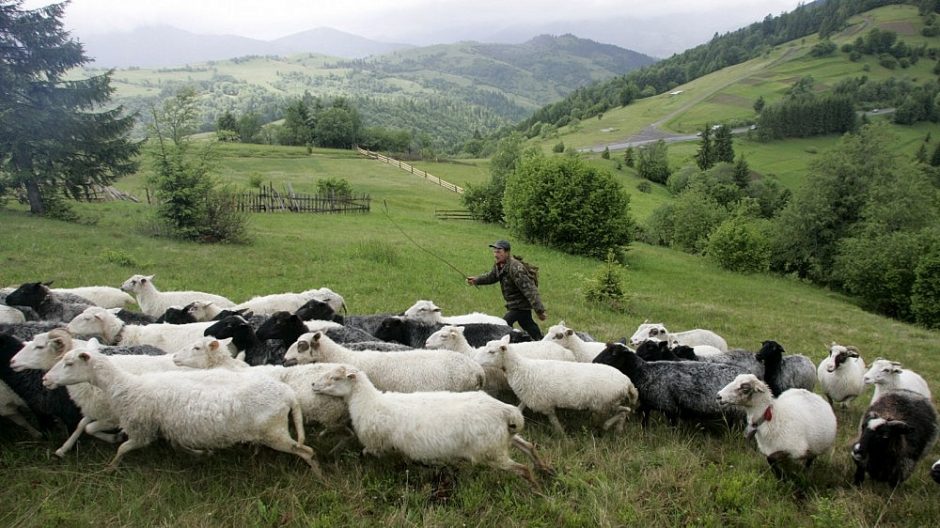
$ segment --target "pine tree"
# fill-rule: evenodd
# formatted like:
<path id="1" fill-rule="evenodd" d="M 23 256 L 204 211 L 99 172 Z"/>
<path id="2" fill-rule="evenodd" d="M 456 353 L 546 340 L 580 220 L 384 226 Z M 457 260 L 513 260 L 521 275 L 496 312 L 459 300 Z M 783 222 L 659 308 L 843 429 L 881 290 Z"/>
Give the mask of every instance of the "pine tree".
<path id="1" fill-rule="evenodd" d="M 632 168 L 635 164 L 634 151 L 633 147 L 629 147 L 625 150 L 624 157 L 624 161 L 625 165 Z"/>
<path id="2" fill-rule="evenodd" d="M 731 129 L 728 125 L 723 124 L 716 131 L 712 145 L 713 153 L 713 164 L 722 162 L 729 163 L 733 163 L 735 156 L 733 146 L 733 141 Z"/>
<path id="3" fill-rule="evenodd" d="M 940 143 L 939 141 L 933 152 L 929 161 L 930 165 L 934 167 L 940 167 Z"/>
<path id="4" fill-rule="evenodd" d="M 734 164 L 734 169 L 733 176 L 735 184 L 740 188 L 743 189 L 747 188 L 750 182 L 750 168 L 742 153 Z"/>
<path id="5" fill-rule="evenodd" d="M 22 9 L 23 0 L 0 0 L 0 142 L 0 195 L 25 190 L 32 214 L 46 215 L 48 203 L 57 203 L 63 195 L 80 198 L 91 185 L 108 185 L 121 176 L 134 172 L 137 167 L 136 158 L 140 145 L 127 139 L 134 124 L 134 117 L 125 115 L 122 107 L 102 111 L 112 92 L 110 72 L 84 79 L 66 79 L 66 73 L 88 62 L 80 44 L 69 38 L 60 21 L 68 1 L 32 10 Z"/>
<path id="6" fill-rule="evenodd" d="M 917 162 L 927 164 L 927 152 L 925 144 L 921 143 L 915 154 L 915 159 Z"/>
<path id="7" fill-rule="evenodd" d="M 712 167 L 715 163 L 714 150 L 711 139 L 711 128 L 708 122 L 706 123 L 701 133 L 701 143 L 695 157 L 696 163 L 701 170 L 706 170 Z"/>
<path id="8" fill-rule="evenodd" d="M 601 154 L 601 158 L 604 159 L 610 159 L 610 152 L 609 147 L 605 146 L 605 148 L 603 152 Z"/>

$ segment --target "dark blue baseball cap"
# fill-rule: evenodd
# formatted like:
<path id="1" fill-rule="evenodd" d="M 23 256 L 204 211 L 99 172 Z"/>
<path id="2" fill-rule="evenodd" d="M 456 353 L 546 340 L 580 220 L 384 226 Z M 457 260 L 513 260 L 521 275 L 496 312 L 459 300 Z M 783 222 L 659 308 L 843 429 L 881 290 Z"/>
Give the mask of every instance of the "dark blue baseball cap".
<path id="1" fill-rule="evenodd" d="M 498 249 L 502 249 L 509 252 L 511 247 L 509 242 L 505 240 L 499 240 L 489 245 L 490 248 Z"/>

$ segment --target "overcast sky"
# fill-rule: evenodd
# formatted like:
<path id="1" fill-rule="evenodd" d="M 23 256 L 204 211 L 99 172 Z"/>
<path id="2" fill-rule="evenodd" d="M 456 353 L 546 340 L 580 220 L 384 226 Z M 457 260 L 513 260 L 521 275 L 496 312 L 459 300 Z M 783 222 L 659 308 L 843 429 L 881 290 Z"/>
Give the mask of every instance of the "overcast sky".
<path id="1" fill-rule="evenodd" d="M 579 36 L 621 45 L 630 41 L 629 35 L 611 35 L 610 22 L 617 19 L 650 20 L 663 26 L 665 17 L 679 16 L 683 22 L 676 24 L 677 39 L 691 30 L 707 39 L 715 32 L 725 32 L 761 19 L 768 14 L 776 15 L 795 8 L 801 0 L 73 0 L 66 10 L 65 25 L 76 36 L 132 30 L 137 27 L 164 24 L 201 34 L 230 34 L 269 40 L 305 30 L 325 26 L 373 39 L 420 45 L 468 40 L 513 40 L 509 35 L 531 29 L 550 28 L 556 33 L 572 32 Z M 52 3 L 47 0 L 26 0 L 25 7 L 32 8 Z M 609 29 L 594 36 L 585 33 L 606 23 Z M 639 26 L 630 25 L 633 31 L 640 31 Z"/>

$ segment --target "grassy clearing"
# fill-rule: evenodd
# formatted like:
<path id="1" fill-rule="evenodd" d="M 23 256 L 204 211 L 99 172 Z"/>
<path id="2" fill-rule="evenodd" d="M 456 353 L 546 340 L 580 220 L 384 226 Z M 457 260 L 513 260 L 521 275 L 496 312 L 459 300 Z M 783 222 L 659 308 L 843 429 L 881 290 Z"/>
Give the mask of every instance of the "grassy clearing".
<path id="1" fill-rule="evenodd" d="M 738 430 L 673 427 L 658 418 L 645 432 L 634 419 L 623 434 L 601 435 L 576 413 L 562 413 L 569 437 L 557 438 L 545 418 L 527 413 L 527 434 L 559 471 L 555 479 L 543 479 L 542 494 L 533 493 L 522 480 L 489 469 L 464 466 L 449 474 L 394 458 L 361 458 L 352 447 L 329 455 L 336 437 L 310 438 L 327 476 L 319 483 L 295 457 L 251 447 L 224 450 L 209 457 L 193 457 L 161 444 L 130 454 L 115 474 L 102 471 L 115 449 L 94 440 L 82 440 L 72 455 L 60 461 L 51 454 L 64 437 L 35 441 L 5 426 L 0 431 L 0 461 L 6 489 L 0 497 L 0 526 L 307 526 L 348 525 L 429 526 L 582 526 L 587 525 L 822 526 L 924 526 L 936 524 L 940 510 L 925 462 L 897 492 L 876 484 L 852 487 L 849 447 L 867 398 L 838 413 L 841 431 L 833 455 L 822 457 L 808 473 L 797 471 L 786 481 L 775 480 L 762 457 Z M 154 273 L 160 289 L 207 289 L 240 301 L 253 295 L 328 286 L 345 295 L 352 314 L 402 310 L 421 298 L 433 299 L 449 313 L 472 311 L 502 312 L 498 288 L 470 288 L 438 256 L 469 274 L 484 271 L 492 264 L 486 243 L 510 235 L 496 227 L 468 222 L 434 220 L 433 209 L 458 207 L 456 196 L 395 169 L 340 152 L 236 147 L 226 147 L 222 174 L 238 182 L 254 172 L 293 183 L 295 190 L 312 189 L 318 176 L 346 177 L 354 188 L 372 194 L 374 209 L 367 215 L 254 215 L 250 229 L 255 241 L 249 246 L 203 246 L 142 236 L 136 227 L 152 213 L 147 205 L 119 203 L 81 205 L 81 212 L 98 224 L 80 225 L 33 218 L 14 205 L 0 211 L 0 284 L 55 279 L 57 285 L 118 284 L 134 273 Z M 821 361 L 829 341 L 857 345 L 869 362 L 877 356 L 897 358 L 932 382 L 940 378 L 940 334 L 863 312 L 843 296 L 779 276 L 728 274 L 701 258 L 639 243 L 631 248 L 623 275 L 630 298 L 626 313 L 614 313 L 583 301 L 582 288 L 601 263 L 514 241 L 515 251 L 541 266 L 542 291 L 552 324 L 560 319 L 603 340 L 629 335 L 643 319 L 662 321 L 677 329 L 705 327 L 723 334 L 731 345 L 755 350 L 763 339 L 777 339 L 790 351 Z M 426 167 L 444 179 L 461 178 L 442 164 Z M 396 225 L 434 255 L 415 247 L 382 212 L 383 201 Z M 125 191 L 141 188 L 140 174 L 118 183 Z"/>

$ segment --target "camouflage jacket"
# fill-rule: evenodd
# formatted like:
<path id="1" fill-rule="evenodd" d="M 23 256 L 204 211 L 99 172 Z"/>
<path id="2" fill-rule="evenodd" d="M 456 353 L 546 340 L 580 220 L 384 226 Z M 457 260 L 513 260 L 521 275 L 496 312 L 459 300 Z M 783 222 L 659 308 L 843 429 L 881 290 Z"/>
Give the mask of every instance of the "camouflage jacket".
<path id="1" fill-rule="evenodd" d="M 506 302 L 505 306 L 509 310 L 534 310 L 539 313 L 545 310 L 537 287 L 529 276 L 523 264 L 511 256 L 502 267 L 495 265 L 491 271 L 476 278 L 475 284 L 480 285 L 492 284 L 498 281 L 501 287 L 502 294 Z"/>

